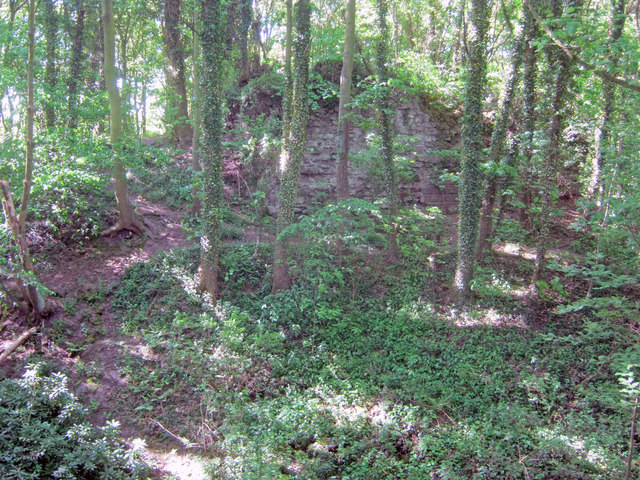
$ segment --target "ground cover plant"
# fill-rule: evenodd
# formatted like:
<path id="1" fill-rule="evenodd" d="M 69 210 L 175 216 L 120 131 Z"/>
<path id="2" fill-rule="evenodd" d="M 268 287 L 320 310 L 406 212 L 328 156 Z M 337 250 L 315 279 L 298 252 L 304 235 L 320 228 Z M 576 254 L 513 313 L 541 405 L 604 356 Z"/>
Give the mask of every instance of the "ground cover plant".
<path id="1" fill-rule="evenodd" d="M 640 394 L 639 190 L 637 109 L 639 46 L 638 1 L 401 0 L 164 1 L 0 0 L 0 478 L 299 480 L 625 479 L 640 478 L 637 425 Z"/>

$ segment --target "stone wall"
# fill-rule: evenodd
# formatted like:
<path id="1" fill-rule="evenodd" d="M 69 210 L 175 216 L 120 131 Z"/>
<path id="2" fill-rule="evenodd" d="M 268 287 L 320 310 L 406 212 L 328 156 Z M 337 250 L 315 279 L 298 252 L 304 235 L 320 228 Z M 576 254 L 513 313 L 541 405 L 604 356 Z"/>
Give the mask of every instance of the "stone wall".
<path id="1" fill-rule="evenodd" d="M 444 213 L 457 210 L 457 188 L 452 182 L 442 182 L 439 177 L 443 172 L 456 170 L 456 162 L 453 156 L 439 153 L 437 151 L 450 150 L 459 145 L 460 131 L 459 122 L 455 116 L 449 113 L 431 113 L 417 98 L 405 103 L 400 101 L 396 106 L 395 125 L 396 133 L 405 146 L 402 153 L 404 167 L 402 175 L 403 181 L 399 186 L 400 199 L 405 205 L 438 206 Z M 308 127 L 307 152 L 304 159 L 300 181 L 298 207 L 301 212 L 308 206 L 334 197 L 336 188 L 337 118 L 337 108 L 329 109 L 321 107 L 311 112 Z M 372 201 L 385 197 L 382 179 L 376 172 L 377 151 L 371 148 L 371 139 L 376 129 L 354 126 L 352 131 L 349 172 L 350 195 Z M 354 123 L 374 125 L 375 113 L 372 109 L 358 111 Z M 277 186 L 274 182 L 267 197 L 270 210 L 274 210 L 277 202 Z"/>

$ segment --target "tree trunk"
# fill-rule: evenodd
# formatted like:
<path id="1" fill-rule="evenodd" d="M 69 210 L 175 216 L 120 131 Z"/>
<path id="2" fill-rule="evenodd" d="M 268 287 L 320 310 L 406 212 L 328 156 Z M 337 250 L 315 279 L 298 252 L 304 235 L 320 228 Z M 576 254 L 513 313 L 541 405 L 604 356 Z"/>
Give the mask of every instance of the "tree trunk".
<path id="1" fill-rule="evenodd" d="M 253 15 L 253 8 L 251 0 L 240 0 L 239 12 L 240 14 L 239 30 L 237 34 L 240 53 L 239 63 L 240 81 L 248 81 L 251 77 L 251 70 L 249 60 L 249 32 L 250 32 Z"/>
<path id="2" fill-rule="evenodd" d="M 570 76 L 570 59 L 560 51 L 556 49 L 549 53 L 549 59 L 556 71 L 553 83 L 551 111 L 551 122 L 549 126 L 548 141 L 539 180 L 540 184 L 540 199 L 541 209 L 539 219 L 539 229 L 536 250 L 536 257 L 531 281 L 531 285 L 535 293 L 539 294 L 539 283 L 545 264 L 551 223 L 550 216 L 552 205 L 552 190 L 554 186 L 555 176 L 561 157 L 560 146 L 562 138 L 564 115 L 564 110 Z M 554 16 L 559 17 L 562 13 L 560 0 L 554 0 L 552 5 Z"/>
<path id="3" fill-rule="evenodd" d="M 386 190 L 389 213 L 388 217 L 390 229 L 388 234 L 389 248 L 389 253 L 392 259 L 398 258 L 397 234 L 395 224 L 398 211 L 398 199 L 396 173 L 393 150 L 395 135 L 393 124 L 393 113 L 390 88 L 388 84 L 389 80 L 388 68 L 390 39 L 387 21 L 388 11 L 388 0 L 376 0 L 377 21 L 376 54 L 377 86 L 380 90 L 377 96 L 376 111 L 378 127 L 380 132 L 382 148 L 382 158 L 385 178 Z"/>
<path id="4" fill-rule="evenodd" d="M 522 170 L 523 183 L 522 190 L 520 197 L 523 205 L 519 210 L 519 221 L 524 225 L 527 221 L 531 199 L 531 189 L 527 181 L 531 173 L 529 170 L 533 160 L 534 144 L 534 138 L 536 126 L 536 115 L 535 108 L 536 102 L 537 58 L 536 47 L 533 43 L 537 37 L 537 30 L 538 26 L 535 18 L 531 18 L 526 33 L 527 38 L 523 58 L 524 63 L 523 80 L 523 91 L 524 153 L 524 167 Z"/>
<path id="5" fill-rule="evenodd" d="M 199 64 L 201 52 L 199 34 L 197 28 L 193 33 L 193 51 L 192 90 L 193 94 L 192 101 L 191 117 L 193 134 L 192 137 L 192 168 L 194 172 L 201 172 L 202 168 L 200 160 L 200 137 L 201 105 L 202 99 L 200 81 Z M 192 212 L 198 217 L 201 213 L 201 204 L 197 185 L 195 181 L 192 189 L 193 203 Z M 199 5 L 194 4 L 193 19 L 194 26 L 200 25 L 200 20 Z"/>
<path id="6" fill-rule="evenodd" d="M 201 241 L 201 259 L 199 273 L 199 281 L 202 292 L 210 295 L 211 302 L 215 305 L 219 294 L 219 259 L 221 244 L 220 229 L 224 205 L 222 167 L 222 132 L 224 124 L 222 113 L 222 82 L 225 51 L 222 0 L 202 0 L 202 24 L 200 28 L 204 66 L 202 78 L 202 113 L 203 141 L 201 150 L 202 156 L 203 188 L 203 210 L 202 214 L 203 234 Z"/>
<path id="7" fill-rule="evenodd" d="M 592 158 L 591 175 L 587 191 L 590 196 L 595 199 L 598 209 L 602 204 L 604 191 L 601 177 L 606 158 L 605 150 L 611 145 L 610 133 L 612 117 L 614 113 L 616 90 L 615 84 L 603 78 L 603 86 L 602 93 L 604 102 L 602 118 L 595 132 L 595 151 Z M 612 4 L 610 33 L 607 42 L 608 66 L 607 71 L 614 73 L 619 61 L 618 55 L 611 50 L 621 37 L 626 17 L 625 12 L 625 0 L 613 0 Z"/>
<path id="8" fill-rule="evenodd" d="M 348 0 L 347 5 L 345 19 L 345 36 L 343 60 L 340 82 L 340 92 L 338 118 L 338 135 L 339 139 L 337 177 L 336 181 L 337 187 L 337 199 L 344 199 L 349 197 L 348 171 L 348 161 L 350 145 L 349 140 L 351 129 L 351 121 L 348 116 L 347 105 L 350 101 L 355 47 L 355 0 Z"/>
<path id="9" fill-rule="evenodd" d="M 522 63 L 528 24 L 532 19 L 530 12 L 525 9 L 523 23 L 521 32 L 515 37 L 511 58 L 511 71 L 503 92 L 500 112 L 492 135 L 489 154 L 489 164 L 496 168 L 502 161 L 509 123 L 513 109 L 513 102 L 520 76 L 520 67 Z M 499 187 L 504 175 L 500 174 L 490 174 L 487 183 L 487 188 L 482 203 L 482 217 L 480 226 L 477 253 L 477 258 L 480 259 L 484 256 L 484 252 L 492 247 L 488 239 L 493 235 L 493 228 L 495 217 L 495 211 L 496 197 L 501 194 Z"/>
<path id="10" fill-rule="evenodd" d="M 281 184 L 279 194 L 279 203 L 277 227 L 279 235 L 276 240 L 272 292 L 276 292 L 288 287 L 290 282 L 288 273 L 287 254 L 286 250 L 288 241 L 282 234 L 283 230 L 293 222 L 299 185 L 299 178 L 306 145 L 308 114 L 308 96 L 307 87 L 309 75 L 310 23 L 310 0 L 297 0 L 296 5 L 296 35 L 293 47 L 294 53 L 294 71 L 291 128 L 288 145 L 289 154 L 285 158 L 285 163 L 281 165 Z"/>
<path id="11" fill-rule="evenodd" d="M 461 169 L 461 180 L 459 191 L 458 257 L 454 283 L 456 299 L 461 306 L 466 306 L 470 290 L 470 282 L 473 276 L 475 264 L 474 260 L 480 210 L 481 178 L 480 166 L 483 158 L 483 127 L 482 110 L 486 85 L 486 35 L 488 28 L 488 9 L 486 0 L 472 0 L 471 23 L 469 57 L 467 63 L 467 77 L 465 95 L 465 113 L 463 119 L 462 139 L 464 152 Z"/>
<path id="12" fill-rule="evenodd" d="M 27 120 L 26 143 L 25 173 L 23 184 L 23 192 L 19 215 L 16 214 L 8 182 L 0 181 L 0 187 L 4 200 L 2 204 L 5 216 L 10 226 L 16 242 L 22 262 L 24 271 L 28 275 L 33 275 L 33 265 L 26 240 L 26 221 L 31 190 L 34 162 L 34 119 L 35 115 L 34 98 L 34 66 L 35 44 L 35 0 L 30 0 L 28 18 L 29 25 L 28 36 L 27 90 Z M 46 307 L 44 300 L 33 283 L 26 283 L 22 278 L 17 281 L 21 286 L 21 290 L 27 293 L 26 299 L 29 303 L 36 320 L 40 317 Z"/>
<path id="13" fill-rule="evenodd" d="M 44 0 L 45 20 L 46 56 L 45 77 L 45 91 L 46 95 L 45 106 L 45 120 L 47 129 L 52 129 L 55 124 L 55 103 L 54 99 L 57 80 L 56 65 L 57 41 L 57 13 L 55 7 L 54 0 Z"/>
<path id="14" fill-rule="evenodd" d="M 129 230 L 134 233 L 142 235 L 144 231 L 143 223 L 137 219 L 128 197 L 127 181 L 124 163 L 121 157 L 122 117 L 121 102 L 116 80 L 115 53 L 115 32 L 113 16 L 112 0 L 102 0 L 103 13 L 104 45 L 104 73 L 106 88 L 108 93 L 110 108 L 110 142 L 115 153 L 114 162 L 115 191 L 119 214 L 119 221 L 115 226 L 105 231 L 103 235 L 113 235 L 122 230 Z"/>
<path id="15" fill-rule="evenodd" d="M 174 124 L 172 133 L 179 142 L 185 142 L 192 138 L 192 131 L 188 121 L 188 106 L 186 89 L 184 55 L 179 25 L 180 21 L 180 0 L 165 0 L 163 36 L 166 48 L 169 66 L 168 70 L 168 82 L 172 90 L 173 103 L 172 107 L 175 112 L 175 116 L 171 119 Z"/>
<path id="16" fill-rule="evenodd" d="M 86 13 L 82 0 L 76 0 L 75 4 L 76 20 L 75 27 L 72 39 L 72 54 L 70 66 L 70 71 L 75 74 L 70 75 L 68 83 L 68 105 L 69 115 L 68 124 L 69 128 L 73 130 L 77 128 L 78 120 L 78 86 L 81 76 L 83 61 L 84 27 L 84 21 Z"/>

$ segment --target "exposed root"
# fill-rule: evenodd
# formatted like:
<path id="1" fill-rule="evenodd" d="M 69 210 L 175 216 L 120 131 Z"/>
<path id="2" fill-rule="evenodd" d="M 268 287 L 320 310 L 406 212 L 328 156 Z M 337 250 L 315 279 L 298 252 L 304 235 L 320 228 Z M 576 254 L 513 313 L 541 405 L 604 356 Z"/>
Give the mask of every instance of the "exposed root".
<path id="1" fill-rule="evenodd" d="M 140 236 L 144 236 L 145 228 L 143 222 L 134 221 L 126 224 L 119 222 L 114 226 L 100 233 L 101 236 L 108 236 L 112 238 L 120 232 L 123 231 L 128 231 Z"/>

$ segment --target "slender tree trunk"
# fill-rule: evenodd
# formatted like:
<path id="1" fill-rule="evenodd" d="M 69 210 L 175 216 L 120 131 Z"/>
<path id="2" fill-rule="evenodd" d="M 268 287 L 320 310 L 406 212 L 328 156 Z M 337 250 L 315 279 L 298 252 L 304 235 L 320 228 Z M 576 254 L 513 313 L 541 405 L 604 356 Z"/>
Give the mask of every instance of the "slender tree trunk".
<path id="1" fill-rule="evenodd" d="M 348 114 L 347 105 L 350 101 L 351 97 L 351 90 L 353 71 L 353 65 L 355 49 L 355 17 L 356 11 L 355 4 L 355 0 L 347 0 L 347 5 L 345 19 L 345 36 L 343 60 L 340 82 L 340 92 L 338 118 L 338 130 L 339 144 L 338 149 L 337 186 L 337 199 L 344 199 L 349 197 L 348 166 L 349 149 L 350 149 L 349 141 L 351 130 L 351 120 Z"/>
<path id="2" fill-rule="evenodd" d="M 606 149 L 611 145 L 611 121 L 614 114 L 616 91 L 616 86 L 610 81 L 603 79 L 603 87 L 602 91 L 604 103 L 602 117 L 595 133 L 595 151 L 592 158 L 591 175 L 587 191 L 590 196 L 595 198 L 597 207 L 601 208 L 604 192 L 601 176 L 606 158 Z M 610 33 L 607 40 L 608 62 L 608 71 L 614 73 L 619 61 L 618 54 L 613 52 L 614 46 L 621 38 L 626 17 L 625 10 L 625 0 L 613 0 L 612 4 Z"/>
<path id="3" fill-rule="evenodd" d="M 201 291 L 210 295 L 212 304 L 216 303 L 219 293 L 219 259 L 221 244 L 220 230 L 224 205 L 222 167 L 222 132 L 224 124 L 222 113 L 222 82 L 225 57 L 225 45 L 222 0 L 202 0 L 202 24 L 198 30 L 202 32 L 201 37 L 204 67 L 202 77 L 202 113 L 203 139 L 201 151 L 202 155 L 203 191 L 202 217 L 203 221 L 203 236 L 201 240 L 201 259 L 199 273 Z"/>
<path id="4" fill-rule="evenodd" d="M 556 72 L 553 81 L 551 112 L 551 120 L 549 129 L 547 146 L 540 175 L 540 202 L 541 208 L 539 220 L 539 228 L 534 269 L 531 281 L 532 287 L 536 294 L 539 294 L 538 284 L 545 266 L 546 255 L 548 248 L 549 235 L 551 223 L 550 215 L 552 206 L 552 190 L 554 186 L 555 176 L 560 160 L 561 154 L 560 149 L 562 137 L 564 118 L 564 111 L 570 77 L 570 59 L 559 50 L 553 50 L 549 55 L 550 61 Z M 554 16 L 559 17 L 562 13 L 560 0 L 553 0 L 552 7 Z"/>
<path id="5" fill-rule="evenodd" d="M 13 233 L 22 261 L 25 274 L 33 274 L 33 266 L 26 240 L 26 222 L 32 184 L 34 161 L 34 119 L 35 115 L 34 96 L 34 66 L 35 44 L 35 20 L 36 0 L 29 0 L 28 20 L 29 26 L 28 37 L 27 88 L 27 120 L 26 143 L 25 173 L 23 183 L 23 192 L 19 215 L 16 215 L 8 183 L 0 181 L 0 187 L 2 191 L 4 213 Z M 28 300 L 35 318 L 39 319 L 46 306 L 44 300 L 32 283 L 27 284 L 20 278 L 21 290 L 26 291 Z"/>
<path id="6" fill-rule="evenodd" d="M 57 43 L 57 31 L 58 27 L 57 20 L 57 14 L 55 8 L 54 0 L 44 0 L 45 20 L 46 56 L 45 77 L 45 90 L 46 94 L 45 109 L 45 120 L 47 129 L 52 129 L 55 124 L 55 103 L 54 99 L 57 80 L 56 65 Z"/>
<path id="7" fill-rule="evenodd" d="M 458 303 L 462 306 L 466 306 L 470 290 L 470 282 L 473 276 L 475 264 L 474 260 L 480 211 L 481 175 L 480 167 L 483 157 L 483 127 L 482 110 L 486 85 L 486 34 L 489 26 L 487 0 L 472 0 L 471 22 L 467 80 L 466 85 L 462 136 L 464 153 L 462 163 L 459 193 L 458 257 L 454 285 Z"/>
<path id="8" fill-rule="evenodd" d="M 376 109 L 378 127 L 380 131 L 387 198 L 389 213 L 389 222 L 390 228 L 388 236 L 389 244 L 389 254 L 394 260 L 398 255 L 397 234 L 395 224 L 398 211 L 398 198 L 396 172 L 393 150 L 395 135 L 393 124 L 393 112 L 390 88 L 388 84 L 389 80 L 388 66 L 390 41 L 387 21 L 389 0 L 376 0 L 377 22 L 378 34 L 376 38 L 376 66 L 378 87 L 380 91 L 377 96 Z"/>
<path id="9" fill-rule="evenodd" d="M 76 21 L 72 41 L 72 54 L 70 66 L 70 71 L 75 73 L 69 77 L 68 86 L 68 105 L 69 115 L 68 124 L 69 128 L 73 130 L 77 128 L 78 120 L 78 86 L 81 76 L 83 61 L 84 29 L 84 21 L 86 13 L 84 7 L 83 0 L 75 0 Z"/>
<path id="10" fill-rule="evenodd" d="M 239 30 L 237 35 L 238 39 L 240 54 L 239 62 L 240 80 L 243 81 L 248 81 L 251 76 L 251 72 L 249 60 L 249 37 L 253 16 L 253 8 L 251 0 L 240 0 L 239 12 L 240 14 Z"/>
<path id="11" fill-rule="evenodd" d="M 524 49 L 526 41 L 527 24 L 532 20 L 532 16 L 526 8 L 524 14 L 524 19 L 521 32 L 515 37 L 511 58 L 511 71 L 503 92 L 500 112 L 492 135 L 489 154 L 489 163 L 495 167 L 502 162 L 509 123 L 513 109 L 513 102 L 520 77 L 520 67 L 522 63 Z M 503 175 L 497 174 L 490 174 L 487 183 L 487 187 L 482 204 L 482 219 L 480 224 L 477 255 L 478 259 L 482 258 L 485 251 L 491 247 L 489 239 L 493 234 L 493 228 L 495 217 L 496 196 L 500 194 L 499 188 Z"/>
<path id="12" fill-rule="evenodd" d="M 128 192 L 125 168 L 121 155 L 122 119 L 122 111 L 120 95 L 117 86 L 115 60 L 115 30 L 113 16 L 112 0 L 102 0 L 103 14 L 104 44 L 104 73 L 106 88 L 108 92 L 110 108 L 110 141 L 115 153 L 114 162 L 115 189 L 120 221 L 115 226 L 105 231 L 102 235 L 112 235 L 122 230 L 129 230 L 141 236 L 144 230 L 142 222 L 137 219 L 128 197 Z"/>
<path id="13" fill-rule="evenodd" d="M 147 87 L 146 82 L 143 81 L 142 87 L 141 100 L 142 107 L 141 120 L 141 125 L 142 137 L 146 137 L 147 129 L 146 131 L 147 125 Z"/>
<path id="14" fill-rule="evenodd" d="M 279 203 L 277 227 L 279 234 L 276 241 L 272 291 L 276 292 L 289 286 L 290 281 L 288 273 L 287 252 L 287 239 L 282 234 L 283 230 L 293 222 L 299 185 L 299 177 L 306 147 L 307 126 L 308 118 L 308 96 L 307 87 L 309 75 L 310 23 L 310 0 L 297 0 L 296 5 L 296 34 L 293 47 L 294 53 L 294 72 L 291 129 L 288 145 L 289 154 L 286 163 L 281 164 L 281 184 L 279 194 Z"/>
<path id="15" fill-rule="evenodd" d="M 128 41 L 130 33 L 131 19 L 130 15 L 126 20 L 125 24 L 118 33 L 118 38 L 120 42 L 119 52 L 120 56 L 121 87 L 121 100 L 122 120 L 123 130 L 126 134 L 130 133 L 131 124 L 130 117 L 130 111 L 131 107 L 129 79 L 128 58 L 127 50 L 128 48 Z"/>
<path id="16" fill-rule="evenodd" d="M 282 142 L 283 140 L 282 155 L 287 155 L 287 159 L 281 160 L 281 166 L 288 163 L 289 147 L 293 100 L 293 83 L 292 60 L 292 39 L 293 33 L 292 0 L 286 0 L 286 26 L 285 49 L 285 63 L 284 67 L 285 77 L 285 88 L 283 102 L 283 113 Z"/>
<path id="17" fill-rule="evenodd" d="M 168 72 L 168 82 L 173 90 L 174 102 L 173 107 L 176 113 L 173 119 L 175 125 L 172 132 L 178 141 L 183 142 L 192 139 L 192 133 L 188 118 L 188 105 L 186 89 L 184 55 L 179 25 L 180 21 L 180 0 L 165 0 L 163 36 L 167 52 L 167 56 L 169 65 Z"/>
<path id="18" fill-rule="evenodd" d="M 194 172 L 201 172 L 202 168 L 200 160 L 200 137 L 201 105 L 202 99 L 200 81 L 199 64 L 201 52 L 199 34 L 197 28 L 193 33 L 193 57 L 192 61 L 193 65 L 192 76 L 192 106 L 191 113 L 192 129 L 193 133 L 192 138 L 192 168 Z M 199 196 L 199 192 L 196 182 L 192 188 L 193 204 L 192 211 L 196 216 L 200 216 L 201 212 L 201 204 Z M 193 20 L 194 25 L 200 26 L 200 18 L 199 5 L 194 3 Z"/>
<path id="19" fill-rule="evenodd" d="M 534 148 L 534 140 L 536 125 L 536 108 L 537 57 L 536 48 L 534 42 L 537 37 L 537 31 L 538 25 L 533 17 L 527 25 L 527 39 L 523 59 L 524 63 L 523 82 L 523 93 L 524 153 L 523 185 L 521 194 L 522 206 L 519 211 L 519 221 L 524 224 L 527 220 L 528 212 L 530 204 L 531 188 L 526 182 L 530 174 L 529 168 L 532 164 Z M 530 11 L 527 7 L 523 6 L 530 13 Z"/>

